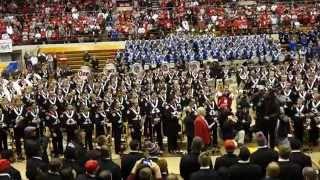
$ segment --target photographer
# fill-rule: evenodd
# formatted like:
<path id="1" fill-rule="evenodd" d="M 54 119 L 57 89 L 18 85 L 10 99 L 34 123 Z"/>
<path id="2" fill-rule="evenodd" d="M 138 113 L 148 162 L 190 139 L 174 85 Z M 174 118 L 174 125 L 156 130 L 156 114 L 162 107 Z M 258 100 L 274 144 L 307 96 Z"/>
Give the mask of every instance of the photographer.
<path id="1" fill-rule="evenodd" d="M 148 179 L 161 180 L 162 178 L 160 167 L 154 162 L 152 160 L 146 159 L 139 159 L 141 160 L 137 161 L 132 170 L 131 173 L 127 179 L 128 180 L 133 180 Z"/>

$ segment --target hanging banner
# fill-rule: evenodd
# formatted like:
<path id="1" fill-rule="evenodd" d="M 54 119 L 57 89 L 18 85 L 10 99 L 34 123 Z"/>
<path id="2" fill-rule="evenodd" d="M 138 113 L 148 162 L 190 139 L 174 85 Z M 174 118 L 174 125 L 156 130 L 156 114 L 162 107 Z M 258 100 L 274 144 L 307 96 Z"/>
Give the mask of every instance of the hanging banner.
<path id="1" fill-rule="evenodd" d="M 10 40 L 0 40 L 0 53 L 5 53 L 12 52 L 12 40 L 8 39 Z"/>

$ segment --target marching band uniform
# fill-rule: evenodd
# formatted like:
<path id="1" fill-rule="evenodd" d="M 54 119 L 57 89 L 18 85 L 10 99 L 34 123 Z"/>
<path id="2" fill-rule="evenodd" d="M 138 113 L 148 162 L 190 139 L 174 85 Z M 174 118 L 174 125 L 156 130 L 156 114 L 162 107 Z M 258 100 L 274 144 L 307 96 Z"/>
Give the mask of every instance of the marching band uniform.
<path id="1" fill-rule="evenodd" d="M 320 113 L 319 115 L 320 109 L 320 101 L 316 99 L 314 99 L 308 104 L 309 106 L 308 108 L 311 114 L 310 121 L 311 119 L 309 130 L 309 140 L 313 145 L 317 145 L 318 142 L 317 141 L 319 137 L 319 126 L 318 128 Z"/>
<path id="2" fill-rule="evenodd" d="M 46 117 L 47 125 L 50 130 L 52 140 L 53 152 L 55 156 L 59 156 L 59 155 L 63 154 L 63 137 L 61 129 L 62 128 L 59 114 L 57 111 L 57 107 L 55 106 L 51 106 L 49 111 L 46 113 Z"/>
<path id="3" fill-rule="evenodd" d="M 14 132 L 14 138 L 16 147 L 16 151 L 19 158 L 22 158 L 22 151 L 21 147 L 22 145 L 21 140 L 24 136 L 24 128 L 26 127 L 26 123 L 25 118 L 26 111 L 25 107 L 21 104 L 17 103 L 19 104 L 16 105 L 11 109 L 10 118 L 12 121 L 12 125 Z"/>
<path id="4" fill-rule="evenodd" d="M 94 114 L 93 120 L 95 125 L 96 130 L 96 134 L 95 136 L 97 137 L 101 135 L 104 135 L 108 132 L 105 132 L 106 124 L 108 122 L 108 118 L 110 118 L 103 108 L 104 107 L 100 107 L 99 110 L 97 110 Z"/>
<path id="5" fill-rule="evenodd" d="M 65 125 L 66 130 L 67 134 L 67 141 L 68 143 L 75 139 L 75 130 L 78 129 L 78 119 L 79 117 L 75 111 L 72 105 L 68 105 L 67 110 L 61 115 L 64 123 Z"/>
<path id="6" fill-rule="evenodd" d="M 39 136 L 43 136 L 44 128 L 44 121 L 42 119 L 40 110 L 38 106 L 34 103 L 26 113 L 25 116 L 25 118 L 29 126 L 32 126 L 36 127 L 37 131 L 37 133 Z"/>
<path id="7" fill-rule="evenodd" d="M 83 129 L 85 132 L 85 147 L 90 150 L 94 149 L 93 148 L 93 142 L 92 138 L 94 125 L 92 120 L 93 118 L 90 112 L 90 110 L 86 105 L 81 113 L 80 111 L 79 118 L 80 121 L 79 121 L 81 129 Z"/>
<path id="8" fill-rule="evenodd" d="M 212 131 L 212 144 L 215 148 L 218 144 L 218 132 L 219 120 L 218 122 L 219 116 L 219 110 L 217 106 L 215 101 L 213 99 L 211 102 L 207 102 L 206 105 L 206 115 L 205 119 L 207 120 L 208 124 L 214 124 L 211 129 Z"/>
<path id="9" fill-rule="evenodd" d="M 121 139 L 123 124 L 123 114 L 121 109 L 119 106 L 119 104 L 115 105 L 113 110 L 111 111 L 111 115 L 110 120 L 112 124 L 112 128 L 114 140 L 115 151 L 118 155 L 121 151 Z M 139 138 L 139 137 L 132 136 L 133 139 Z M 141 133 L 140 135 L 140 139 L 141 137 Z M 135 133 L 137 133 L 136 131 Z M 140 140 L 141 143 L 141 139 Z"/>
<path id="10" fill-rule="evenodd" d="M 304 128 L 304 124 L 306 121 L 306 117 L 307 109 L 303 103 L 301 98 L 300 100 L 299 98 L 298 103 L 298 104 L 294 106 L 292 111 L 291 118 L 293 120 L 294 126 L 294 134 L 296 138 L 303 142 Z"/>
<path id="11" fill-rule="evenodd" d="M 7 150 L 8 148 L 8 141 L 7 143 L 8 133 L 9 128 L 8 125 L 8 117 L 6 113 L 4 112 L 3 111 L 1 107 L 0 109 L 0 151 L 2 152 L 3 150 Z"/>
<path id="12" fill-rule="evenodd" d="M 167 128 L 168 146 L 168 151 L 171 152 L 178 150 L 178 144 L 177 144 L 179 128 L 178 119 L 179 113 L 178 106 L 175 101 L 175 99 L 172 99 L 170 104 L 167 105 L 165 109 L 166 117 L 166 121 L 163 123 L 167 124 L 166 128 Z"/>
<path id="13" fill-rule="evenodd" d="M 129 127 L 131 127 L 131 135 L 132 139 L 134 139 L 141 143 L 141 138 L 142 134 L 141 129 L 143 128 L 142 125 L 143 124 L 141 114 L 140 108 L 137 104 L 136 102 L 128 109 L 127 114 L 127 116 Z"/>
<path id="14" fill-rule="evenodd" d="M 160 148 L 163 149 L 163 145 L 162 124 L 160 112 L 160 106 L 158 97 L 155 95 L 153 95 L 147 106 L 147 119 L 150 119 L 151 123 L 151 132 L 152 130 L 151 137 L 151 141 L 154 142 L 154 135 L 156 135 L 156 139 Z"/>

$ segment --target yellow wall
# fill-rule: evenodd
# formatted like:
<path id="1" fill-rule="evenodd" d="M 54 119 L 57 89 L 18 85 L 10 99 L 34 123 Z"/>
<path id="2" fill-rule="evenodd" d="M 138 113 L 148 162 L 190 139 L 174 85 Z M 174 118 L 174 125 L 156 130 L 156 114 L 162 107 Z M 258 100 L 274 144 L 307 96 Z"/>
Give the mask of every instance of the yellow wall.
<path id="1" fill-rule="evenodd" d="M 101 50 L 107 50 L 124 49 L 125 47 L 125 42 L 123 41 L 119 41 L 115 42 L 108 42 L 90 43 L 85 43 L 67 44 L 59 44 L 47 45 L 43 45 L 39 47 L 40 51 L 45 52 L 63 52 L 78 51 L 82 51 Z"/>

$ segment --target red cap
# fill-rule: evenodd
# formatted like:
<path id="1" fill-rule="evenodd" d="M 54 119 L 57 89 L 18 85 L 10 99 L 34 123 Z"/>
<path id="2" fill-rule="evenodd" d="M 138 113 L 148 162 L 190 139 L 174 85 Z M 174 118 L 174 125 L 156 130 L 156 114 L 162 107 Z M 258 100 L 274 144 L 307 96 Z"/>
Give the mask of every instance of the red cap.
<path id="1" fill-rule="evenodd" d="M 226 151 L 231 151 L 235 150 L 237 146 L 235 141 L 230 139 L 229 140 L 225 140 L 224 143 L 224 147 Z"/>
<path id="2" fill-rule="evenodd" d="M 8 170 L 9 170 L 10 166 L 10 161 L 6 159 L 0 159 L 0 173 L 4 172 Z"/>
<path id="3" fill-rule="evenodd" d="M 92 173 L 100 168 L 99 167 L 98 161 L 94 160 L 88 160 L 87 162 L 86 160 L 85 167 L 86 171 L 90 173 Z"/>

